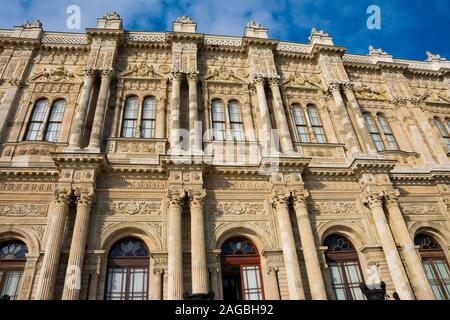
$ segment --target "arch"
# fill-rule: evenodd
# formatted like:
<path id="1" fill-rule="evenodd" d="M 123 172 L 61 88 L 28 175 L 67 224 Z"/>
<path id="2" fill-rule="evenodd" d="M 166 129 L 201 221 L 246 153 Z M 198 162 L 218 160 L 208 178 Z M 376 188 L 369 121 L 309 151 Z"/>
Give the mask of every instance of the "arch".
<path id="1" fill-rule="evenodd" d="M 10 225 L 8 226 L 0 226 L 0 242 L 11 240 L 19 240 L 25 243 L 28 249 L 28 254 L 39 254 L 40 248 L 39 240 L 34 232 L 27 228 L 20 226 L 14 226 Z"/>
<path id="2" fill-rule="evenodd" d="M 437 240 L 440 244 L 442 248 L 448 247 L 448 240 L 450 237 L 448 230 L 442 228 L 442 226 L 438 222 L 428 221 L 419 221 L 412 223 L 409 227 L 410 233 L 413 239 L 415 238 L 417 234 L 422 233 L 427 234 L 431 236 Z"/>
<path id="3" fill-rule="evenodd" d="M 162 250 L 162 243 L 160 237 L 152 226 L 144 223 L 137 223 L 128 222 L 124 223 L 119 223 L 110 227 L 103 231 L 101 235 L 100 248 L 108 253 L 112 245 L 121 239 L 128 237 L 135 237 L 142 240 L 146 244 L 150 251 L 155 251 Z"/>
<path id="4" fill-rule="evenodd" d="M 323 243 L 326 237 L 330 235 L 335 234 L 343 236 L 347 238 L 353 245 L 357 251 L 360 251 L 368 241 L 368 239 L 363 236 L 367 233 L 364 229 L 357 225 L 349 222 L 341 221 L 329 221 L 317 227 L 317 233 L 319 237 L 320 243 Z"/>
<path id="5" fill-rule="evenodd" d="M 220 249 L 225 241 L 231 238 L 237 237 L 241 237 L 248 238 L 256 247 L 260 253 L 265 249 L 274 247 L 270 237 L 265 230 L 258 226 L 251 224 L 247 224 L 244 228 L 241 223 L 228 223 L 221 226 L 215 230 L 216 240 L 215 249 Z"/>

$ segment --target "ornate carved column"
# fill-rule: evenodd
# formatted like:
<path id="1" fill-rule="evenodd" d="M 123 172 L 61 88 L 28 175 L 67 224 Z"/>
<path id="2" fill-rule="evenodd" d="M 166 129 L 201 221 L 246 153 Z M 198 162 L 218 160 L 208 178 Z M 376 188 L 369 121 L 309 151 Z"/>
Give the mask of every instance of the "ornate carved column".
<path id="1" fill-rule="evenodd" d="M 307 191 L 302 194 L 298 193 L 293 194 L 293 202 L 297 220 L 303 254 L 308 277 L 311 294 L 313 300 L 327 300 L 326 288 L 324 282 L 319 260 L 316 246 L 306 203 Z"/>
<path id="2" fill-rule="evenodd" d="M 171 114 L 170 118 L 171 124 L 170 140 L 169 140 L 171 148 L 176 146 L 180 136 L 179 132 L 180 126 L 180 94 L 181 80 L 182 74 L 179 72 L 172 72 L 171 77 L 170 75 L 170 80 L 172 84 L 171 99 Z"/>
<path id="3" fill-rule="evenodd" d="M 272 93 L 275 108 L 274 112 L 277 125 L 279 132 L 281 143 L 283 153 L 293 153 L 294 149 L 289 129 L 281 95 L 279 85 L 279 79 L 275 78 L 270 78 L 269 82 Z"/>
<path id="4" fill-rule="evenodd" d="M 88 148 L 93 151 L 98 152 L 100 151 L 102 136 L 104 120 L 108 101 L 109 89 L 111 78 L 113 71 L 110 69 L 103 69 L 101 72 L 101 82 L 98 99 L 95 112 Z"/>
<path id="5" fill-rule="evenodd" d="M 206 263 L 206 252 L 204 222 L 203 201 L 206 195 L 205 190 L 190 191 L 191 230 L 191 251 L 192 285 L 192 294 L 208 294 L 207 268 Z"/>
<path id="6" fill-rule="evenodd" d="M 200 151 L 201 149 L 200 140 L 201 142 L 201 128 L 196 128 L 198 120 L 198 105 L 197 90 L 197 86 L 198 76 L 196 72 L 190 72 L 187 76 L 189 91 L 189 121 L 190 141 L 190 145 L 191 151 Z"/>
<path id="7" fill-rule="evenodd" d="M 358 102 L 354 92 L 354 86 L 352 82 L 348 82 L 343 85 L 344 92 L 349 102 L 353 112 L 356 122 L 357 127 L 360 132 L 362 139 L 367 151 L 371 155 L 376 155 L 377 153 L 376 147 L 368 130 L 363 116 Z"/>
<path id="8" fill-rule="evenodd" d="M 391 276 L 396 290 L 402 300 L 414 300 L 415 298 L 411 288 L 395 242 L 387 221 L 382 205 L 382 193 L 371 193 L 366 196 L 366 201 L 372 213 L 375 225 L 384 253 Z"/>
<path id="9" fill-rule="evenodd" d="M 289 293 L 290 300 L 304 300 L 305 296 L 303 288 L 297 252 L 290 219 L 288 206 L 289 196 L 279 192 L 275 192 L 272 197 L 272 203 L 277 213 L 275 213 L 278 223 L 286 271 Z"/>
<path id="10" fill-rule="evenodd" d="M 334 99 L 336 106 L 337 113 L 342 123 L 341 135 L 341 139 L 344 139 L 349 148 L 351 153 L 354 155 L 362 152 L 360 146 L 356 137 L 354 129 L 351 122 L 344 102 L 342 98 L 340 90 L 341 86 L 339 82 L 331 82 L 329 86 L 329 91 L 332 95 Z"/>
<path id="11" fill-rule="evenodd" d="M 151 278 L 153 282 L 151 293 L 150 300 L 161 300 L 163 299 L 162 294 L 162 279 L 164 271 L 164 270 L 159 268 L 155 268 L 154 270 L 153 268 L 153 273 Z"/>
<path id="12" fill-rule="evenodd" d="M 182 204 L 184 197 L 184 191 L 170 191 L 167 193 L 168 205 L 168 300 L 183 300 L 183 276 L 182 253 Z"/>
<path id="13" fill-rule="evenodd" d="M 63 241 L 64 230 L 66 219 L 68 214 L 71 191 L 68 187 L 62 187 L 57 189 L 49 217 L 47 235 L 44 258 L 42 264 L 38 286 L 35 298 L 37 300 L 51 300 L 53 297 L 54 290 Z"/>
<path id="14" fill-rule="evenodd" d="M 82 138 L 85 125 L 86 117 L 91 93 L 94 80 L 95 72 L 92 68 L 86 67 L 84 69 L 84 80 L 83 87 L 81 92 L 81 96 L 77 111 L 76 112 L 74 126 L 71 133 L 69 140 L 69 144 L 68 149 L 80 149 L 81 145 Z"/>
<path id="15" fill-rule="evenodd" d="M 399 192 L 396 190 L 390 192 L 386 192 L 386 206 L 389 212 L 391 228 L 395 238 L 401 245 L 403 254 L 412 283 L 418 289 L 416 292 L 418 299 L 423 300 L 436 300 L 423 268 L 421 259 L 418 254 L 413 241 L 403 218 L 399 205 L 398 198 Z"/>
<path id="16" fill-rule="evenodd" d="M 266 291 L 266 298 L 269 300 L 281 300 L 279 289 L 278 279 L 277 274 L 278 271 L 276 267 L 271 266 L 267 268 L 267 273 L 270 286 L 270 290 Z"/>
<path id="17" fill-rule="evenodd" d="M 271 137 L 271 123 L 267 103 L 264 86 L 265 80 L 263 77 L 255 77 L 253 82 L 257 92 L 259 112 L 260 116 L 261 124 L 261 130 L 259 136 L 259 140 L 262 145 L 264 150 L 268 151 L 271 145 L 272 138 Z"/>
<path id="18" fill-rule="evenodd" d="M 94 193 L 93 189 L 90 187 L 84 188 L 76 189 L 75 194 L 77 197 L 77 209 L 69 256 L 62 298 L 64 300 L 78 300 L 81 287 L 81 280 L 83 269 L 86 243 L 88 238 L 89 224 L 91 210 Z"/>

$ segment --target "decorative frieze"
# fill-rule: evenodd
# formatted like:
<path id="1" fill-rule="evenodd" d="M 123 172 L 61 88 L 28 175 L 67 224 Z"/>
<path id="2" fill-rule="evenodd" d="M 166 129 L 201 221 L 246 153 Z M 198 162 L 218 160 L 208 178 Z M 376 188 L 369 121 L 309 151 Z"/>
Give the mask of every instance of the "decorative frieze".
<path id="1" fill-rule="evenodd" d="M 162 201 L 111 201 L 107 202 L 103 202 L 100 208 L 99 213 L 101 215 L 109 216 L 116 215 L 147 215 L 154 216 L 161 215 L 162 205 Z"/>
<path id="2" fill-rule="evenodd" d="M 401 204 L 402 212 L 406 215 L 420 215 L 427 216 L 432 215 L 436 216 L 437 215 L 441 215 L 440 211 L 437 204 L 429 203 L 424 203 L 422 204 Z"/>
<path id="3" fill-rule="evenodd" d="M 320 216 L 331 215 L 354 216 L 362 215 L 357 208 L 355 202 L 347 201 L 315 201 L 309 204 L 309 210 L 316 215 L 322 215 Z"/>
<path id="4" fill-rule="evenodd" d="M 206 206 L 206 212 L 208 216 L 253 216 L 266 215 L 267 213 L 264 203 L 258 202 L 249 202 L 235 201 L 233 202 L 223 202 L 213 203 L 209 202 Z"/>
<path id="5" fill-rule="evenodd" d="M 23 216 L 46 216 L 48 209 L 48 205 L 42 204 L 0 204 L 0 216 L 25 217 Z"/>

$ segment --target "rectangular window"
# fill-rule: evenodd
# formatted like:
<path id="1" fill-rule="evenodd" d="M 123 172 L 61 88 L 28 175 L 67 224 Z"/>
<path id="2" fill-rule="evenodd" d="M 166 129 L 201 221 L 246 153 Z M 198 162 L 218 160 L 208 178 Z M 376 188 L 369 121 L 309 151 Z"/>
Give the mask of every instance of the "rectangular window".
<path id="1" fill-rule="evenodd" d="M 333 289 L 337 300 L 364 300 L 365 298 L 359 286 L 362 281 L 362 279 L 359 268 L 358 263 L 354 261 L 347 261 L 349 262 L 328 263 L 331 276 L 332 284 Z"/>
<path id="2" fill-rule="evenodd" d="M 310 142 L 309 136 L 308 134 L 307 125 L 303 114 L 301 109 L 299 105 L 295 105 L 292 109 L 293 116 L 296 127 L 296 129 L 300 143 L 306 143 Z"/>
<path id="3" fill-rule="evenodd" d="M 106 298 L 108 300 L 125 300 L 126 296 L 126 288 L 127 270 L 123 268 L 110 268 L 108 271 L 108 284 Z"/>
<path id="4" fill-rule="evenodd" d="M 3 287 L 0 296 L 6 295 L 10 296 L 11 300 L 16 300 L 18 297 L 20 292 L 22 281 L 23 275 L 23 271 L 7 271 L 5 275 L 5 277 Z M 0 280 L 2 275 L 3 274 L 0 274 Z"/>
<path id="5" fill-rule="evenodd" d="M 241 268 L 243 283 L 244 296 L 244 300 L 263 300 L 263 293 L 261 283 L 259 266 L 255 265 L 256 266 L 242 266 Z"/>
<path id="6" fill-rule="evenodd" d="M 148 289 L 147 291 L 148 279 L 148 268 L 130 268 L 129 271 L 130 275 L 129 292 L 129 300 L 147 300 L 147 295 Z"/>

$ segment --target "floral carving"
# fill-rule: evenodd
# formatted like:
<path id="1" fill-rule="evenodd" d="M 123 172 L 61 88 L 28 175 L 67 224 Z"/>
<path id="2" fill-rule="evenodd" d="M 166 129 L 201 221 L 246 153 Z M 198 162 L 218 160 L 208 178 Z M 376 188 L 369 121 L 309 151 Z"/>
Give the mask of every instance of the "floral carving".
<path id="1" fill-rule="evenodd" d="M 341 201 L 315 201 L 312 203 L 310 203 L 310 211 L 313 212 L 317 215 L 361 215 L 356 206 L 355 202 Z"/>
<path id="2" fill-rule="evenodd" d="M 409 215 L 441 215 L 441 214 L 437 206 L 433 204 L 418 204 L 416 205 L 402 205 L 402 210 L 404 214 Z"/>
<path id="3" fill-rule="evenodd" d="M 237 216 L 244 215 L 263 215 L 267 213 L 264 207 L 263 203 L 251 202 L 241 202 L 235 201 L 233 202 L 222 202 L 211 204 L 211 203 L 207 205 L 207 211 L 208 215 L 222 216 L 227 215 L 233 215 Z"/>
<path id="4" fill-rule="evenodd" d="M 17 217 L 18 216 L 46 216 L 48 208 L 47 205 L 37 204 L 9 204 L 5 205 L 0 205 L 0 216 L 13 216 Z"/>
<path id="5" fill-rule="evenodd" d="M 111 201 L 104 203 L 100 210 L 100 215 L 161 215 L 161 201 L 151 201 L 153 202 L 145 201 Z"/>

